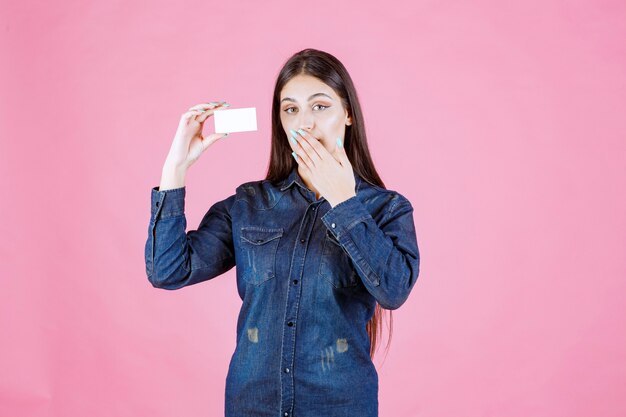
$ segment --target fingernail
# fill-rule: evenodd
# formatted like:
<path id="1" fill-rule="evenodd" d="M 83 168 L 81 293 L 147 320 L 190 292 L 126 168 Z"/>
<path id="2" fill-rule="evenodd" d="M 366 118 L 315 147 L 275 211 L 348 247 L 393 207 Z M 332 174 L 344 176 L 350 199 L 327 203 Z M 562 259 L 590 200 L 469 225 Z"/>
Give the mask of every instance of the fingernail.
<path id="1" fill-rule="evenodd" d="M 297 141 L 295 137 L 296 136 L 291 136 L 290 139 L 293 144 L 293 145 L 297 145 L 298 142 Z"/>
<path id="2" fill-rule="evenodd" d="M 291 129 L 290 130 L 290 134 L 291 132 L 292 136 L 297 136 L 297 132 L 295 130 Z"/>
<path id="3" fill-rule="evenodd" d="M 229 103 L 225 103 L 224 101 L 223 106 L 229 107 L 227 106 L 231 106 L 230 105 Z"/>
<path id="4" fill-rule="evenodd" d="M 298 158 L 298 157 L 295 151 L 291 153 L 293 154 L 292 155 L 297 162 Z"/>
<path id="5" fill-rule="evenodd" d="M 343 147 L 341 137 L 337 137 L 337 140 L 336 141 L 338 146 L 341 148 Z"/>
<path id="6" fill-rule="evenodd" d="M 304 130 L 303 129 L 299 129 L 298 132 L 299 133 L 303 136 L 304 136 Z"/>

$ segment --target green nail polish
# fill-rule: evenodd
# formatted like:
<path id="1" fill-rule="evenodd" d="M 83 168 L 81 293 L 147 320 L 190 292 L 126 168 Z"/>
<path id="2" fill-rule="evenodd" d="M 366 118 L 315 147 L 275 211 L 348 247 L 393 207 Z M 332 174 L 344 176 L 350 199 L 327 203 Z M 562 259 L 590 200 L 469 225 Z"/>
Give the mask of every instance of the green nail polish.
<path id="1" fill-rule="evenodd" d="M 299 133 L 303 136 L 304 136 L 304 130 L 303 129 L 299 129 L 298 132 Z"/>
<path id="2" fill-rule="evenodd" d="M 295 137 L 296 136 L 291 136 L 290 139 L 293 144 L 293 145 L 297 145 L 298 142 L 297 141 Z"/>
<path id="3" fill-rule="evenodd" d="M 297 161 L 298 159 L 298 157 L 295 151 L 293 152 L 292 153 L 292 154 L 295 160 Z"/>

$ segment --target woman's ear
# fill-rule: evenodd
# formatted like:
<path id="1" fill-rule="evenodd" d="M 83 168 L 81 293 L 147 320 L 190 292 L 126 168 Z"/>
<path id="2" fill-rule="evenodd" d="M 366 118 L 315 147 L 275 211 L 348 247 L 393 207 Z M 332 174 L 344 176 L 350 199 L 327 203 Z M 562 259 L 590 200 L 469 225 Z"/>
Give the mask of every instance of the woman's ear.
<path id="1" fill-rule="evenodd" d="M 352 118 L 350 109 L 345 109 L 346 117 L 345 125 L 350 126 L 352 123 Z"/>

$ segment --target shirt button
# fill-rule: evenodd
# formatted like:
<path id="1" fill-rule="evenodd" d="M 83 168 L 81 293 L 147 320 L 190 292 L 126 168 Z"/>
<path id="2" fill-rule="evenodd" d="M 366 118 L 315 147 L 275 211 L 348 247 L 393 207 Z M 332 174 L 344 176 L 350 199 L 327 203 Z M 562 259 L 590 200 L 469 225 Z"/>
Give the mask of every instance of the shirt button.
<path id="1" fill-rule="evenodd" d="M 285 372 L 288 373 L 289 373 L 289 368 L 285 368 Z"/>
<path id="2" fill-rule="evenodd" d="M 334 228 L 335 228 L 336 224 L 335 226 L 335 223 L 331 223 L 331 227 Z"/>
<path id="3" fill-rule="evenodd" d="M 286 417 L 290 414 L 287 412 L 285 412 L 284 415 Z"/>
<path id="4" fill-rule="evenodd" d="M 291 321 L 286 324 L 291 327 L 292 325 L 293 327 L 293 321 L 292 323 Z"/>
<path id="5" fill-rule="evenodd" d="M 302 239 L 300 240 L 302 244 L 303 243 L 305 242 L 305 239 Z"/>
<path id="6" fill-rule="evenodd" d="M 296 279 L 294 279 L 293 282 L 294 285 L 297 285 L 298 284 L 298 280 Z"/>
<path id="7" fill-rule="evenodd" d="M 157 208 L 159 206 L 159 202 L 157 200 L 156 204 Z"/>

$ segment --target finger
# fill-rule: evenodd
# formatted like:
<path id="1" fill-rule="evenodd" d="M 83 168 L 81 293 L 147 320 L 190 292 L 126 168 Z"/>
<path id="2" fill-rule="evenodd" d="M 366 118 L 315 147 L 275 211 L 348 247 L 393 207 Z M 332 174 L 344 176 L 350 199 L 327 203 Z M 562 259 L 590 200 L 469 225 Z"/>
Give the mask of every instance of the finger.
<path id="1" fill-rule="evenodd" d="M 299 143 L 305 140 L 294 130 L 290 129 L 291 135 L 289 138 L 293 151 L 292 154 L 297 161 L 299 160 L 306 159 L 311 166 L 313 164 L 304 147 Z"/>
<path id="2" fill-rule="evenodd" d="M 230 104 L 225 101 L 212 101 L 214 102 L 205 103 L 201 103 L 193 106 L 189 108 L 189 110 L 198 109 L 207 109 L 214 108 L 216 107 L 225 105 L 226 106 L 230 106 Z"/>
<path id="3" fill-rule="evenodd" d="M 322 160 L 324 155 L 328 155 L 328 151 L 326 149 L 318 139 L 314 136 L 308 132 L 303 129 L 299 129 L 297 132 L 306 139 L 308 144 L 315 150 Z"/>
<path id="4" fill-rule="evenodd" d="M 305 171 L 310 172 L 310 167 L 301 155 L 301 151 L 293 151 L 292 154 L 298 165 L 302 166 Z"/>
<path id="5" fill-rule="evenodd" d="M 307 132 L 301 129 L 297 131 L 300 135 L 300 140 L 297 140 L 301 146 L 307 153 L 310 159 L 316 164 L 322 159 L 323 151 L 315 147 L 317 146 L 323 148 L 319 141 Z"/>
<path id="6" fill-rule="evenodd" d="M 202 104 L 192 107 L 202 112 L 196 119 L 198 122 L 202 123 L 208 118 L 212 116 L 216 110 L 223 109 L 231 105 L 225 102 L 221 102 L 215 105 L 212 103 Z"/>
<path id="7" fill-rule="evenodd" d="M 202 112 L 198 110 L 188 110 L 188 111 L 184 113 L 181 115 L 180 124 L 188 124 L 191 120 L 195 120 L 195 117 L 201 114 L 202 114 Z"/>
<path id="8" fill-rule="evenodd" d="M 203 123 L 205 120 L 213 115 L 215 111 L 225 108 L 220 106 L 221 107 L 213 108 L 215 109 L 206 110 L 196 117 L 196 121 L 197 120 L 201 123 Z"/>
<path id="9" fill-rule="evenodd" d="M 187 122 L 192 119 L 202 114 L 209 109 L 218 108 L 224 104 L 229 104 L 224 102 L 213 102 L 209 103 L 204 103 L 193 106 L 186 112 L 181 115 L 181 122 Z M 212 110 L 210 114 L 213 114 Z M 205 118 L 201 121 L 203 121 L 207 118 Z"/>
<path id="10" fill-rule="evenodd" d="M 305 149 L 306 144 L 304 139 L 300 138 L 297 140 L 298 144 L 294 152 L 295 152 L 299 160 L 303 160 L 307 167 L 312 168 L 316 166 L 315 161 L 311 157 L 309 152 Z M 315 152 L 309 145 L 310 152 L 315 154 Z"/>
<path id="11" fill-rule="evenodd" d="M 298 132 L 295 131 L 290 129 L 291 135 L 289 135 L 289 142 L 292 150 L 295 151 L 297 148 L 298 150 Z"/>

